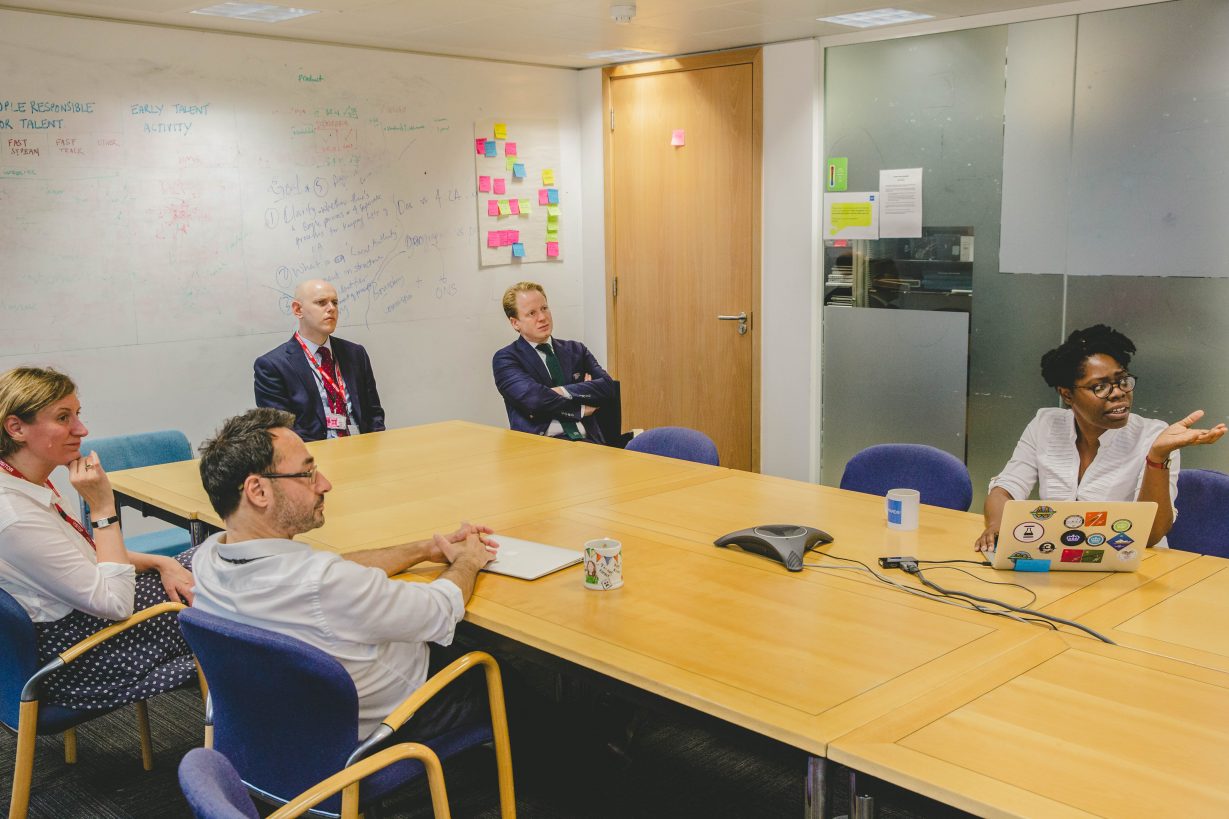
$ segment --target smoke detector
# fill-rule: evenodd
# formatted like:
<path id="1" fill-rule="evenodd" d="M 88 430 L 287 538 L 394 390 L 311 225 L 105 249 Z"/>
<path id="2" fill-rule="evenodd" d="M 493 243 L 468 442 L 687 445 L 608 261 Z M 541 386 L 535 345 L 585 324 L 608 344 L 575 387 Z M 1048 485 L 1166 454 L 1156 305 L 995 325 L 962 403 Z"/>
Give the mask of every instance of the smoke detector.
<path id="1" fill-rule="evenodd" d="M 611 18 L 615 23 L 622 24 L 629 24 L 636 14 L 636 5 L 633 3 L 623 3 L 621 4 L 612 4 L 610 7 L 610 14 Z"/>

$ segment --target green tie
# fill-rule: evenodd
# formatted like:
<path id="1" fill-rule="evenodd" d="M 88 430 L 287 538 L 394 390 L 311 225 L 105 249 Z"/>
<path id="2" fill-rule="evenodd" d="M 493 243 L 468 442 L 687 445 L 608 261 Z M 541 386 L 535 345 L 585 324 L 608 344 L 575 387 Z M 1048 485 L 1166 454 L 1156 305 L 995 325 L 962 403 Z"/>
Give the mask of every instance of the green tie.
<path id="1" fill-rule="evenodd" d="M 536 349 L 544 354 L 548 370 L 555 386 L 564 386 L 563 372 L 558 359 L 551 346 L 546 343 L 536 344 Z M 570 440 L 579 440 L 583 437 L 574 421 L 563 419 L 559 419 L 564 432 Z"/>

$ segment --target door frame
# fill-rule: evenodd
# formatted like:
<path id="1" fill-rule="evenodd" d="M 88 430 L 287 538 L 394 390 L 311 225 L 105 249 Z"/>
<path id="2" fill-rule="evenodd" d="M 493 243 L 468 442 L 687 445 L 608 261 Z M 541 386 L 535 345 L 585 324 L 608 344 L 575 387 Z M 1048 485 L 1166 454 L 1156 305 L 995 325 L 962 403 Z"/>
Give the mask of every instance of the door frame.
<path id="1" fill-rule="evenodd" d="M 605 225 L 605 291 L 608 368 L 618 378 L 619 354 L 615 301 L 612 289 L 617 272 L 614 229 L 617 214 L 613 199 L 613 159 L 611 141 L 611 79 L 669 73 L 735 65 L 750 65 L 753 71 L 751 190 L 751 297 L 749 331 L 751 338 L 751 471 L 760 471 L 761 389 L 761 337 L 759 329 L 761 310 L 762 218 L 763 72 L 761 47 L 617 65 L 604 68 L 602 75 L 603 146 Z"/>

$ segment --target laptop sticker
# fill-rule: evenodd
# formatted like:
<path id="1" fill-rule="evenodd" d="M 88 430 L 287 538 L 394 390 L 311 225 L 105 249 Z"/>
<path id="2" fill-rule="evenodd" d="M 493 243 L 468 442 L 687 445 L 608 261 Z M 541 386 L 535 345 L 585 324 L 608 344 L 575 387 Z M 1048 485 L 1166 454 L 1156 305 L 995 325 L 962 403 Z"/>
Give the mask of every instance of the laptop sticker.
<path id="1" fill-rule="evenodd" d="M 1085 537 L 1084 533 L 1078 530 L 1069 530 L 1061 535 L 1060 539 L 1062 543 L 1068 546 L 1077 546 L 1085 541 Z"/>
<path id="2" fill-rule="evenodd" d="M 1048 554 L 1054 551 L 1056 547 L 1054 543 L 1050 542 L 1045 542 L 1039 545 L 1038 549 L 1041 553 Z"/>
<path id="3" fill-rule="evenodd" d="M 1030 513 L 1033 518 L 1044 521 L 1052 517 L 1056 514 L 1056 510 L 1049 506 L 1041 505 L 1032 510 Z"/>
<path id="4" fill-rule="evenodd" d="M 1070 515 L 1064 519 L 1064 526 L 1070 529 L 1078 528 L 1082 526 L 1084 522 L 1083 516 L 1079 515 Z"/>
<path id="5" fill-rule="evenodd" d="M 1134 539 L 1125 534 L 1120 533 L 1116 535 L 1108 540 L 1109 545 L 1115 549 L 1120 550 L 1134 542 Z"/>
<path id="6" fill-rule="evenodd" d="M 1108 513 L 1104 511 L 1087 512 L 1084 517 L 1084 525 L 1088 527 L 1095 526 L 1103 526 L 1107 525 L 1107 517 Z"/>
<path id="7" fill-rule="evenodd" d="M 1026 551 L 1017 551 L 1009 555 L 1009 560 L 1024 560 L 1031 559 L 1031 554 Z"/>
<path id="8" fill-rule="evenodd" d="M 1084 563 L 1101 563 L 1104 552 L 1103 550 L 1085 550 L 1081 560 Z"/>
<path id="9" fill-rule="evenodd" d="M 1082 562 L 1082 557 L 1085 550 L 1079 549 L 1064 549 L 1059 562 L 1068 563 L 1077 563 Z"/>
<path id="10" fill-rule="evenodd" d="M 1039 540 L 1044 534 L 1044 527 L 1030 522 L 1018 524 L 1013 531 L 1013 536 L 1017 541 L 1027 543 L 1033 542 Z"/>
<path id="11" fill-rule="evenodd" d="M 1125 562 L 1133 559 L 1138 555 L 1135 549 L 1124 549 L 1118 552 L 1118 558 Z"/>
<path id="12" fill-rule="evenodd" d="M 1124 532 L 1129 531 L 1132 527 L 1132 522 L 1128 519 L 1122 518 L 1114 521 L 1111 527 L 1115 532 Z"/>
<path id="13" fill-rule="evenodd" d="M 1087 541 L 1088 546 L 1101 546 L 1106 542 L 1106 538 L 1103 534 L 1097 533 L 1088 534 Z"/>

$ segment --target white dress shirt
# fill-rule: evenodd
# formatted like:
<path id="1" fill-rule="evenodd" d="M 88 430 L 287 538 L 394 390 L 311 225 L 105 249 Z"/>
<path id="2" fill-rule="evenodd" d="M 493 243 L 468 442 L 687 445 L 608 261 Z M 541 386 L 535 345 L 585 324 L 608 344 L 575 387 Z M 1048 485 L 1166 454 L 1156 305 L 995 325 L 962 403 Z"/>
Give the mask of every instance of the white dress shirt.
<path id="1" fill-rule="evenodd" d="M 323 362 L 319 353 L 319 349 L 328 349 L 335 365 L 334 371 L 328 374 L 335 378 L 340 387 L 345 390 L 347 417 L 347 423 L 354 418 L 350 393 L 345 387 L 345 383 L 340 371 L 340 366 L 331 347 L 331 336 L 322 344 L 318 345 L 306 337 L 300 336 L 318 366 L 322 368 Z M 320 373 L 315 367 L 310 368 L 311 369 L 326 416 L 331 412 L 327 394 Z M 328 429 L 326 424 L 326 439 L 338 438 L 337 430 Z"/>
<path id="2" fill-rule="evenodd" d="M 194 556 L 193 569 L 196 582 L 194 608 L 225 618 L 294 637 L 318 648 L 337 659 L 353 679 L 358 694 L 360 738 L 369 735 L 389 713 L 427 680 L 429 650 L 426 642 L 449 645 L 465 611 L 461 590 L 448 579 L 424 583 L 393 580 L 383 572 L 289 539 L 257 539 L 227 545 L 224 532 L 209 537 Z M 252 561 L 237 565 L 224 559 Z"/>
<path id="3" fill-rule="evenodd" d="M 562 436 L 564 432 L 561 422 L 557 419 L 552 419 L 549 424 L 546 433 L 546 437 L 555 437 Z M 537 348 L 537 343 L 529 342 L 535 349 L 544 366 L 549 371 L 547 364 L 547 357 L 545 352 Z M 587 436 L 587 431 L 583 421 L 578 420 L 573 422 L 582 436 L 583 437 Z M 549 337 L 543 342 L 537 342 L 549 344 L 553 352 L 555 346 L 553 341 L 553 337 Z M 566 386 L 562 386 L 562 388 L 569 398 L 574 398 Z"/>
<path id="4" fill-rule="evenodd" d="M 99 562 L 92 546 L 54 509 L 55 494 L 49 489 L 0 471 L 0 587 L 14 597 L 34 622 L 54 622 L 66 616 L 75 609 L 108 620 L 121 620 L 133 614 L 135 593 L 135 568 L 130 564 Z"/>
<path id="5" fill-rule="evenodd" d="M 1163 421 L 1130 415 L 1125 428 L 1104 430 L 1100 438 L 1097 454 L 1080 480 L 1074 415 L 1070 409 L 1042 408 L 1025 429 L 1012 456 L 1000 474 L 991 480 L 988 488 L 1002 487 L 1016 500 L 1028 499 L 1034 487 L 1038 485 L 1038 497 L 1042 500 L 1107 501 L 1137 501 L 1145 467 L 1145 458 L 1158 435 L 1170 425 Z M 1171 505 L 1176 498 L 1180 459 L 1179 450 L 1171 454 L 1169 474 Z M 1168 548 L 1167 541 L 1163 538 L 1153 548 Z"/>

